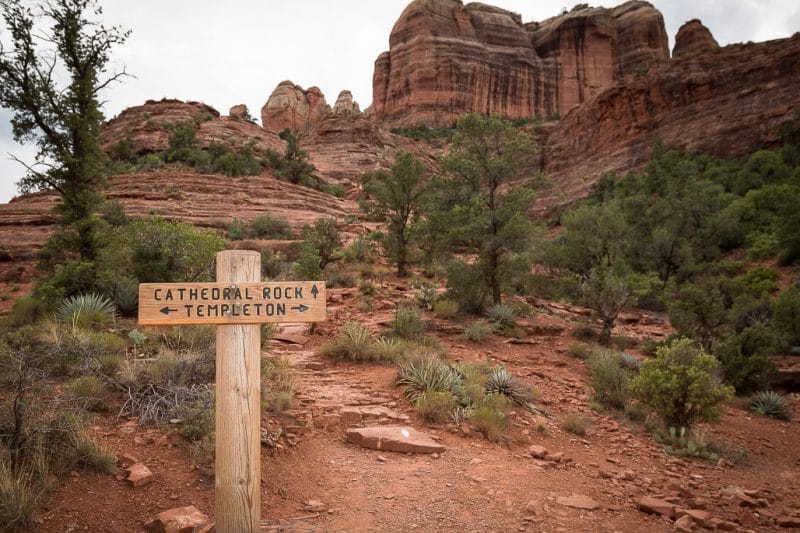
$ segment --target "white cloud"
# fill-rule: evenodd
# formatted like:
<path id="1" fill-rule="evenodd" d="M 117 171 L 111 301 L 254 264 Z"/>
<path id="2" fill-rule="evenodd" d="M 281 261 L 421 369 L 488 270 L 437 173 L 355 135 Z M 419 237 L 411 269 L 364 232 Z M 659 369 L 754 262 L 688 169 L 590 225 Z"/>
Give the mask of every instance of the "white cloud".
<path id="1" fill-rule="evenodd" d="M 136 0 L 102 0 L 106 25 L 119 25 L 132 30 L 131 40 L 114 52 L 114 63 L 136 76 L 110 89 L 105 96 L 107 116 L 114 116 L 127 107 L 142 104 L 145 100 L 166 97 L 203 101 L 225 113 L 233 104 L 246 103 L 256 118 L 271 92 L 280 81 L 290 79 L 306 88 L 312 85 L 318 85 L 332 104 L 340 90 L 350 89 L 363 109 L 371 103 L 373 62 L 379 53 L 388 49 L 389 32 L 409 0 L 296 0 L 292 2 L 273 0 L 229 0 L 224 3 L 208 0 Z M 678 27 L 687 20 L 700 17 L 721 44 L 785 37 L 800 29 L 800 4 L 794 0 L 654 0 L 654 4 L 663 12 L 671 45 Z M 6 122 L 0 129 L 0 201 L 7 201 L 15 192 L 14 184 L 23 174 L 22 168 L 5 160 L 9 150 L 18 155 L 30 154 L 33 150 L 14 148 Z M 575 4 L 561 0 L 483 0 L 521 14 L 524 21 L 544 20 Z"/>

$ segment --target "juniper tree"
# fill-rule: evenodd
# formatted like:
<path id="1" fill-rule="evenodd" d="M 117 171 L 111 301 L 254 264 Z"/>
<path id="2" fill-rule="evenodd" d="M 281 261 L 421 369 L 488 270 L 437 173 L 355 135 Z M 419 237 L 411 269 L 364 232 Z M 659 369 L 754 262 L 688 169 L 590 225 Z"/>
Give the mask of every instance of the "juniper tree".
<path id="1" fill-rule="evenodd" d="M 428 190 L 425 178 L 428 171 L 424 164 L 409 152 L 401 151 L 397 155 L 390 171 L 380 170 L 366 176 L 364 182 L 364 190 L 367 195 L 361 206 L 374 217 L 387 222 L 387 232 L 384 242 L 384 247 L 392 261 L 396 263 L 398 277 L 404 277 L 408 274 L 407 269 L 410 241 L 420 214 L 422 203 Z"/>
<path id="2" fill-rule="evenodd" d="M 98 248 L 96 211 L 103 201 L 102 190 L 106 183 L 105 156 L 99 144 L 103 115 L 100 109 L 99 93 L 125 73 L 108 74 L 107 68 L 112 48 L 125 41 L 129 33 L 116 27 L 106 28 L 98 22 L 101 10 L 94 0 L 54 0 L 36 3 L 32 9 L 20 0 L 0 0 L 0 8 L 8 33 L 0 43 L 0 104 L 15 112 L 11 122 L 15 141 L 34 143 L 37 147 L 35 163 L 27 167 L 28 173 L 17 185 L 23 193 L 47 189 L 55 190 L 63 199 L 56 209 L 62 229 L 56 238 L 61 253 L 83 265 L 84 278 L 93 280 L 93 264 Z"/>
<path id="3" fill-rule="evenodd" d="M 526 256 L 536 232 L 536 225 L 526 214 L 534 199 L 536 182 L 525 175 L 525 171 L 532 166 L 533 146 L 528 137 L 509 122 L 500 118 L 470 114 L 462 117 L 458 122 L 450 152 L 440 161 L 445 174 L 434 181 L 435 194 L 427 210 L 429 241 L 450 252 L 458 251 L 477 256 L 475 262 L 459 261 L 450 270 L 461 279 L 470 279 L 480 284 L 479 288 L 490 295 L 493 303 L 500 303 L 503 284 L 519 269 L 526 273 L 530 263 Z M 469 307 L 477 311 L 482 299 L 470 297 Z"/>

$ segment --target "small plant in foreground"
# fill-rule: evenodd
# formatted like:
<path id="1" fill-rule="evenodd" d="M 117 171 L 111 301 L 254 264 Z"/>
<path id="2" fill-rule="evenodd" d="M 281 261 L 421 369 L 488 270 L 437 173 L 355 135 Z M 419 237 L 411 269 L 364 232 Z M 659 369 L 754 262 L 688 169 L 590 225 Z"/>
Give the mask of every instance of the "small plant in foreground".
<path id="1" fill-rule="evenodd" d="M 447 320 L 452 318 L 458 313 L 458 304 L 451 300 L 443 299 L 445 300 L 439 300 L 434 303 L 432 308 L 434 315 L 438 318 Z"/>
<path id="2" fill-rule="evenodd" d="M 265 408 L 274 414 L 280 413 L 290 408 L 294 398 L 295 386 L 295 378 L 288 360 L 280 358 L 263 358 L 261 364 L 262 386 L 262 399 Z"/>
<path id="3" fill-rule="evenodd" d="M 412 402 L 424 393 L 439 392 L 450 392 L 460 383 L 460 375 L 435 355 L 422 354 L 401 364 L 396 383 L 406 386 L 406 395 Z"/>
<path id="4" fill-rule="evenodd" d="M 451 392 L 447 391 L 425 391 L 418 396 L 414 403 L 415 409 L 427 422 L 438 423 L 445 423 L 451 418 L 453 411 L 456 407 L 455 400 Z"/>
<path id="5" fill-rule="evenodd" d="M 755 393 L 748 408 L 752 411 L 765 416 L 782 420 L 790 420 L 790 414 L 789 407 L 783 394 L 779 392 L 770 390 L 766 390 Z"/>
<path id="6" fill-rule="evenodd" d="M 404 343 L 392 337 L 383 337 L 376 340 L 374 344 L 374 351 L 377 360 L 382 361 L 398 362 L 402 359 L 405 349 Z"/>
<path id="7" fill-rule="evenodd" d="M 38 490 L 30 472 L 20 469 L 15 470 L 4 460 L 0 460 L 0 531 L 6 532 L 23 531 L 32 525 L 33 514 L 37 503 L 42 491 Z"/>
<path id="8" fill-rule="evenodd" d="M 579 359 L 584 360 L 588 359 L 590 355 L 590 346 L 585 343 L 577 341 L 573 341 L 568 345 L 567 352 L 571 355 Z"/>
<path id="9" fill-rule="evenodd" d="M 82 376 L 70 380 L 65 386 L 65 391 L 70 399 L 82 408 L 91 411 L 102 411 L 105 407 L 105 389 L 102 381 L 97 376 Z"/>
<path id="10" fill-rule="evenodd" d="M 501 366 L 497 366 L 488 373 L 485 386 L 487 394 L 497 393 L 502 394 L 517 404 L 525 406 L 533 402 L 535 395 L 531 387 L 524 384 L 517 378 Z"/>
<path id="11" fill-rule="evenodd" d="M 562 422 L 562 427 L 564 430 L 579 436 L 585 436 L 589 427 L 591 426 L 591 419 L 577 413 L 570 413 L 565 416 Z"/>
<path id="12" fill-rule="evenodd" d="M 588 360 L 590 375 L 590 382 L 594 392 L 592 397 L 603 405 L 617 409 L 623 409 L 629 400 L 628 383 L 631 377 L 632 373 L 623 368 L 619 354 L 611 350 L 605 349 L 598 349 L 591 354 Z"/>
<path id="13" fill-rule="evenodd" d="M 704 433 L 690 430 L 684 427 L 677 428 L 673 426 L 669 428 L 668 432 L 657 432 L 654 437 L 659 442 L 664 444 L 664 451 L 669 455 L 681 457 L 693 457 L 705 459 L 711 461 L 716 461 L 720 458 L 717 454 L 708 450 L 708 445 Z"/>
<path id="14" fill-rule="evenodd" d="M 115 306 L 109 299 L 104 296 L 93 293 L 87 293 L 73 296 L 64 301 L 59 307 L 57 311 L 57 315 L 60 321 L 71 324 L 75 327 L 88 327 L 105 325 L 113 319 L 115 314 Z"/>
<path id="15" fill-rule="evenodd" d="M 490 441 L 499 441 L 502 437 L 508 425 L 508 418 L 506 413 L 510 407 L 511 403 L 507 398 L 499 394 L 491 394 L 486 396 L 483 402 L 471 412 L 468 418 L 470 423 Z"/>
<path id="16" fill-rule="evenodd" d="M 491 337 L 494 332 L 494 328 L 488 320 L 482 319 L 478 319 L 464 326 L 464 337 L 469 341 L 478 343 L 482 342 Z"/>
<path id="17" fill-rule="evenodd" d="M 417 307 L 404 306 L 400 305 L 397 309 L 394 321 L 392 325 L 392 329 L 394 334 L 402 338 L 411 340 L 418 339 L 425 333 L 426 328 L 426 324 L 422 317 L 421 311 Z"/>

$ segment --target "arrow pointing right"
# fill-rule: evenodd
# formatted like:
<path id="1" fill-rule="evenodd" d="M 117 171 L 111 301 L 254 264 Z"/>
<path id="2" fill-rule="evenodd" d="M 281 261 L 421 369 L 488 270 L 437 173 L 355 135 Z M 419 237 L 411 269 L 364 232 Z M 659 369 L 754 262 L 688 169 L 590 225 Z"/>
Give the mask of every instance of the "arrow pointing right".
<path id="1" fill-rule="evenodd" d="M 301 305 L 291 307 L 292 310 L 297 310 L 302 313 L 308 310 L 310 308 L 309 307 L 303 304 L 299 304 Z"/>

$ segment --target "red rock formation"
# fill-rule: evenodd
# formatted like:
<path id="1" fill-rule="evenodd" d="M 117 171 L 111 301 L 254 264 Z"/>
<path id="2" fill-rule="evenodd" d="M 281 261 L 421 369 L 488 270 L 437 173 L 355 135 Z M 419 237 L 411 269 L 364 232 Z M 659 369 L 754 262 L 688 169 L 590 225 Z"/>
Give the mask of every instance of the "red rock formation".
<path id="1" fill-rule="evenodd" d="M 492 113 L 514 118 L 520 118 L 557 113 L 564 114 L 577 104 L 607 88 L 623 75 L 658 64 L 668 58 L 667 39 L 661 14 L 646 2 L 632 1 L 612 9 L 578 6 L 570 12 L 543 22 L 523 25 L 520 16 L 508 11 L 478 3 L 463 4 L 458 0 L 415 0 L 402 13 L 390 34 L 390 49 L 376 59 L 373 80 L 373 111 L 376 119 L 390 126 L 432 125 L 443 126 L 452 124 L 459 115 L 467 112 Z"/>
<path id="2" fill-rule="evenodd" d="M 674 58 L 682 55 L 705 52 L 717 49 L 719 46 L 708 28 L 703 25 L 701 21 L 696 18 L 687 22 L 680 27 L 675 38 L 675 44 L 672 54 Z"/>
<path id="3" fill-rule="evenodd" d="M 672 60 L 647 76 L 631 76 L 575 109 L 555 125 L 544 147 L 544 171 L 554 179 L 555 187 L 540 199 L 540 207 L 548 207 L 569 202 L 586 195 L 593 183 L 608 172 L 626 172 L 642 166 L 649 158 L 653 141 L 657 136 L 665 145 L 726 157 L 749 153 L 777 141 L 777 130 L 800 105 L 800 36 L 762 43 L 726 46 L 709 53 L 684 56 Z"/>
<path id="4" fill-rule="evenodd" d="M 287 128 L 301 131 L 305 131 L 317 124 L 321 118 L 330 112 L 330 107 L 326 102 L 325 98 L 320 89 L 314 86 L 306 90 L 288 80 L 280 83 L 274 90 L 261 110 L 262 124 L 265 129 L 277 133 Z"/>
<path id="5" fill-rule="evenodd" d="M 354 101 L 351 91 L 347 90 L 342 90 L 339 94 L 333 108 L 333 112 L 336 114 L 345 114 L 360 113 L 360 108 L 357 102 Z"/>
<path id="6" fill-rule="evenodd" d="M 262 152 L 269 148 L 281 150 L 284 144 L 275 134 L 265 130 L 254 123 L 229 117 L 221 117 L 218 111 L 203 103 L 164 99 L 160 101 L 147 101 L 144 105 L 128 108 L 106 124 L 103 129 L 103 148 L 108 152 L 113 145 L 128 138 L 132 140 L 138 153 L 161 151 L 169 146 L 170 126 L 189 121 L 198 125 L 197 138 L 199 147 L 203 148 L 214 142 L 233 143 L 236 147 L 252 142 L 255 151 Z"/>

